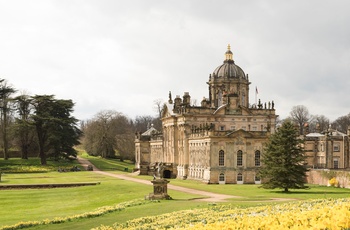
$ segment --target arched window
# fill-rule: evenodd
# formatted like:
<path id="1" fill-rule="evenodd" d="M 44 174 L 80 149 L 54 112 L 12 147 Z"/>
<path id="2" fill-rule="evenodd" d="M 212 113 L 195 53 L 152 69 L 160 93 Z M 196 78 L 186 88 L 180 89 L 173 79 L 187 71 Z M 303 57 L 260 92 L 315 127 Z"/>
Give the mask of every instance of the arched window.
<path id="1" fill-rule="evenodd" d="M 255 166 L 260 166 L 260 159 L 261 155 L 259 150 L 256 150 L 255 153 Z"/>
<path id="2" fill-rule="evenodd" d="M 240 149 L 237 153 L 237 166 L 242 166 L 243 164 L 243 153 Z"/>
<path id="3" fill-rule="evenodd" d="M 243 181 L 243 177 L 242 173 L 238 173 L 237 176 L 237 181 L 239 182 Z"/>
<path id="4" fill-rule="evenodd" d="M 219 166 L 224 166 L 224 152 L 225 151 L 221 150 L 219 152 Z"/>
<path id="5" fill-rule="evenodd" d="M 225 177 L 224 173 L 221 173 L 219 176 L 219 181 L 225 181 Z"/>

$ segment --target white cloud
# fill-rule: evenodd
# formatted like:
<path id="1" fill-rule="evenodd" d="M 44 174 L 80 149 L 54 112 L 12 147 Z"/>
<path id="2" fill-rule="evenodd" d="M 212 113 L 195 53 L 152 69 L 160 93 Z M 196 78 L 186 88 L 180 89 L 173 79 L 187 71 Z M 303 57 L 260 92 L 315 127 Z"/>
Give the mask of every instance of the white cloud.
<path id="1" fill-rule="evenodd" d="M 133 118 L 137 115 L 154 114 L 153 101 L 160 98 L 166 102 L 169 90 L 175 96 L 188 91 L 198 101 L 208 94 L 206 82 L 211 72 L 222 63 L 227 44 L 231 43 L 235 61 L 250 77 L 252 91 L 258 86 L 261 101 L 275 101 L 275 108 L 282 118 L 286 117 L 293 106 L 302 104 L 309 108 L 311 114 L 323 114 L 332 120 L 349 113 L 350 102 L 346 98 L 349 87 L 350 61 L 350 32 L 347 28 L 350 23 L 350 16 L 347 11 L 350 5 L 347 1 L 268 1 L 251 1 L 247 2 L 226 0 L 217 2 L 193 0 L 180 2 L 176 1 L 144 1 L 140 0 L 122 1 L 80 1 L 76 0 L 68 1 L 39 0 L 27 1 L 10 1 L 0 0 L 0 77 L 6 79 L 18 89 L 24 89 L 33 94 L 54 94 L 60 98 L 69 98 L 76 102 L 75 115 L 80 119 L 88 119 L 101 110 L 112 109 L 119 111 Z M 249 97 L 254 104 L 254 91 Z"/>

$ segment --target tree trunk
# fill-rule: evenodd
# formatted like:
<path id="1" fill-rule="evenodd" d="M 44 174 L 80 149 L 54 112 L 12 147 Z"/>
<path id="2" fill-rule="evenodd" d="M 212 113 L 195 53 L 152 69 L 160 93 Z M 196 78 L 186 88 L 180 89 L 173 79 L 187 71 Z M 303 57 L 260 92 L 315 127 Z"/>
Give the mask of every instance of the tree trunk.
<path id="1" fill-rule="evenodd" d="M 47 164 L 46 157 L 45 153 L 42 152 L 40 148 L 40 155 L 39 153 L 41 161 L 41 165 L 46 165 Z"/>
<path id="2" fill-rule="evenodd" d="M 28 145 L 26 144 L 22 144 L 21 151 L 22 155 L 21 153 L 22 159 L 28 159 Z"/>
<path id="3" fill-rule="evenodd" d="M 3 129 L 3 145 L 4 159 L 7 160 L 9 159 L 8 147 L 7 136 L 7 116 L 6 112 L 7 113 L 6 109 L 3 108 L 3 127 L 2 125 Z"/>
<path id="4" fill-rule="evenodd" d="M 284 188 L 284 192 L 287 192 L 285 193 L 289 192 L 288 188 Z"/>
<path id="5" fill-rule="evenodd" d="M 39 156 L 41 160 L 41 165 L 45 165 L 47 164 L 45 151 L 44 150 L 45 143 L 44 136 L 41 125 L 40 123 L 39 125 L 37 125 L 38 142 L 39 146 Z"/>

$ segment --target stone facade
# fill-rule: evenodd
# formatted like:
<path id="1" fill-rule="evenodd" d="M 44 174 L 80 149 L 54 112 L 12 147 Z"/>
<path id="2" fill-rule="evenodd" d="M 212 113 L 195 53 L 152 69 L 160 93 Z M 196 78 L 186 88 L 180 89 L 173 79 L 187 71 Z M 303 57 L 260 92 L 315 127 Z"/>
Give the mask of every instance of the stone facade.
<path id="1" fill-rule="evenodd" d="M 310 168 L 319 169 L 344 169 L 349 168 L 349 136 L 336 130 L 329 129 L 319 133 L 310 133 L 305 136 L 305 153 L 307 157 L 307 164 Z"/>
<path id="2" fill-rule="evenodd" d="M 159 165 L 163 166 L 161 172 L 164 178 L 196 179 L 208 183 L 260 183 L 260 179 L 256 176 L 260 166 L 260 158 L 263 152 L 263 146 L 267 139 L 275 130 L 277 116 L 275 110 L 273 101 L 265 103 L 259 101 L 254 104 L 249 104 L 249 78 L 244 72 L 233 60 L 233 56 L 229 46 L 223 64 L 217 67 L 209 77 L 208 83 L 209 97 L 202 100 L 200 106 L 191 105 L 191 95 L 186 91 L 182 97 L 178 96 L 173 99 L 170 91 L 168 102 L 164 104 L 162 112 L 162 130 L 158 131 L 152 127 L 143 134 L 137 134 L 135 141 L 136 167 L 142 175 L 154 175 L 159 172 Z M 345 134 L 336 130 L 328 129 L 322 132 L 312 133 L 301 136 L 305 140 L 304 145 L 307 158 L 305 162 L 311 170 L 308 174 L 308 183 L 326 184 L 328 180 L 320 176 L 324 170 L 348 170 L 350 165 L 350 156 L 349 133 Z"/>
<path id="3" fill-rule="evenodd" d="M 229 45 L 223 64 L 217 67 L 208 79 L 209 97 L 202 100 L 200 106 L 191 105 L 191 97 L 189 93 L 185 92 L 182 98 L 178 95 L 173 99 L 170 92 L 168 101 L 164 106 L 162 112 L 162 130 L 158 131 L 153 128 L 142 134 L 137 134 L 135 142 L 136 152 L 136 168 L 140 169 L 140 174 L 154 175 L 160 162 L 162 163 L 162 177 L 167 178 L 195 179 L 208 183 L 260 183 L 260 179 L 256 176 L 260 166 L 260 159 L 263 152 L 263 145 L 271 134 L 275 132 L 276 118 L 275 110 L 273 101 L 263 103 L 260 101 L 254 104 L 249 103 L 249 87 L 250 83 L 248 77 L 240 67 L 236 65 L 233 59 L 233 55 Z"/>

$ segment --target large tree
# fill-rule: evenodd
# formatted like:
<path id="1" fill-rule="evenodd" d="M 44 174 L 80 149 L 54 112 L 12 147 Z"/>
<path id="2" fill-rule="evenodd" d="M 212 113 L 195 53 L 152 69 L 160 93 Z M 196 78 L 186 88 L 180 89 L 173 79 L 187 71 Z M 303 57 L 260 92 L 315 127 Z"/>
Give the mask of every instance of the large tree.
<path id="1" fill-rule="evenodd" d="M 85 150 L 91 155 L 105 157 L 103 158 L 110 157 L 115 157 L 115 148 L 114 150 L 115 142 L 115 137 L 116 133 L 112 126 L 113 121 L 118 114 L 114 111 L 102 111 L 97 114 L 91 119 L 85 122 L 84 123 L 83 131 L 84 135 L 82 142 Z"/>
<path id="2" fill-rule="evenodd" d="M 263 181 L 262 186 L 264 188 L 282 188 L 286 193 L 290 189 L 299 189 L 308 188 L 305 186 L 306 172 L 307 170 L 304 164 L 305 158 L 303 146 L 303 141 L 298 136 L 298 132 L 292 122 L 287 120 L 282 125 L 275 133 L 271 135 L 264 149 L 262 161 L 262 166 L 260 171 L 260 175 Z"/>
<path id="3" fill-rule="evenodd" d="M 53 156 L 56 160 L 61 156 L 76 156 L 76 151 L 73 147 L 78 144 L 81 133 L 77 126 L 78 120 L 74 118 L 71 114 L 73 111 L 74 103 L 70 100 L 55 99 L 53 95 L 37 95 L 32 97 L 32 104 L 34 108 L 33 120 L 37 133 L 39 148 L 39 155 L 41 160 L 41 164 L 45 165 L 47 156 Z"/>
<path id="4" fill-rule="evenodd" d="M 134 131 L 133 122 L 121 113 L 116 111 L 110 110 L 99 112 L 94 118 L 85 122 L 83 126 L 84 137 L 82 142 L 85 150 L 91 155 L 99 156 L 104 157 L 115 157 L 117 151 L 121 159 L 127 159 L 134 160 L 134 140 L 135 136 Z"/>
<path id="5" fill-rule="evenodd" d="M 311 117 L 308 110 L 306 106 L 302 105 L 298 105 L 293 107 L 290 113 L 290 118 L 291 116 L 292 121 L 299 125 L 299 134 L 302 135 L 304 134 L 304 125 L 309 122 L 309 121 Z"/>
<path id="6" fill-rule="evenodd" d="M 22 94 L 14 98 L 15 104 L 15 108 L 18 115 L 16 118 L 15 123 L 13 127 L 13 132 L 15 135 L 15 140 L 21 151 L 21 155 L 22 159 L 28 159 L 29 150 L 31 146 L 33 146 L 34 142 L 35 132 L 35 127 L 33 124 L 31 117 L 33 109 L 31 105 L 31 98 L 29 95 L 22 93 Z"/>
<path id="7" fill-rule="evenodd" d="M 158 117 L 154 117 L 145 115 L 143 116 L 136 116 L 136 117 L 133 122 L 134 130 L 136 132 L 140 132 L 142 133 L 146 131 L 152 126 L 156 129 L 159 130 L 161 130 L 161 122 L 159 118 Z"/>
<path id="8" fill-rule="evenodd" d="M 1 123 L 2 143 L 4 155 L 4 159 L 6 160 L 9 158 L 8 145 L 8 131 L 9 119 L 8 117 L 11 110 L 11 104 L 10 106 L 11 99 L 11 95 L 17 91 L 13 88 L 13 87 L 9 85 L 5 79 L 0 79 L 0 113 Z"/>
<path id="9" fill-rule="evenodd" d="M 344 133 L 347 133 L 347 131 L 350 126 L 350 113 L 347 115 L 345 115 L 337 118 L 332 124 L 332 128 L 336 129 Z"/>
<path id="10" fill-rule="evenodd" d="M 313 115 L 310 124 L 309 122 L 309 126 L 310 132 L 320 132 L 324 131 L 329 128 L 330 121 L 326 116 L 322 115 Z"/>
<path id="11" fill-rule="evenodd" d="M 312 120 L 315 125 L 315 131 L 318 132 L 316 131 L 320 132 L 324 131 L 329 128 L 329 124 L 330 124 L 329 118 L 325 117 L 327 116 L 321 115 L 315 115 Z"/>

